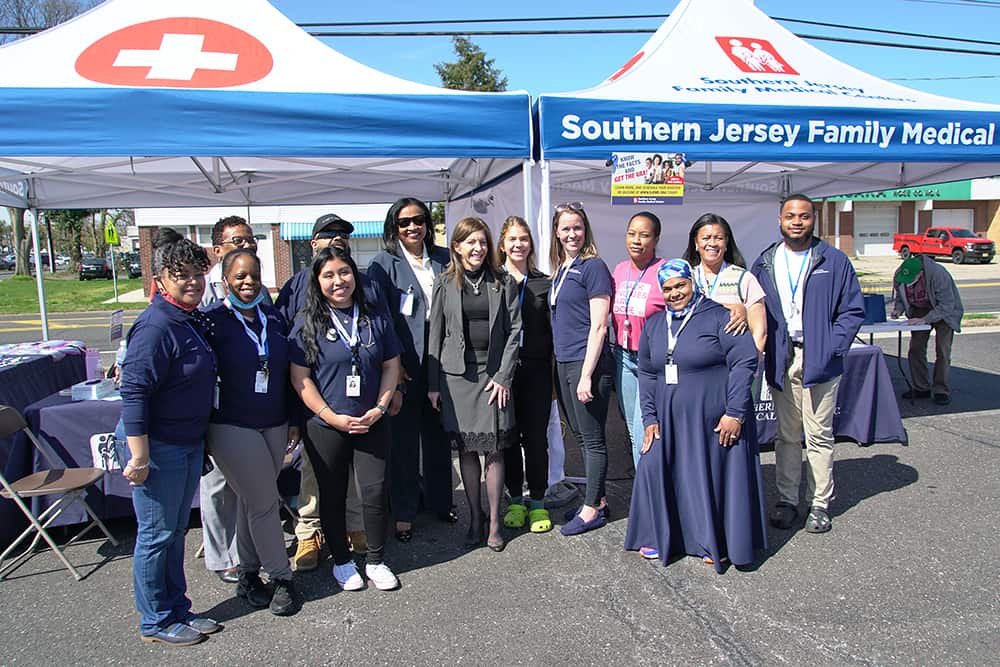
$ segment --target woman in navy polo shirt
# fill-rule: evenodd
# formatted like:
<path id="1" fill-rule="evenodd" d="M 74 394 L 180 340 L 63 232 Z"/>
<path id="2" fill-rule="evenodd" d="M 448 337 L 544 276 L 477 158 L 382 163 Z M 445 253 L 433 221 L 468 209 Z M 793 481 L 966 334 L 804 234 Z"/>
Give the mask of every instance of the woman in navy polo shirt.
<path id="1" fill-rule="evenodd" d="M 192 615 L 184 572 L 184 537 L 194 494 L 198 487 L 204 455 L 204 439 L 208 426 L 216 378 L 216 359 L 207 341 L 208 327 L 197 310 L 203 294 L 209 261 L 204 249 L 166 227 L 155 238 L 152 262 L 157 290 L 148 308 L 137 318 L 128 334 L 128 354 L 121 366 L 122 420 L 131 456 L 122 473 L 132 486 L 133 503 L 138 524 L 133 563 L 134 589 L 143 641 L 179 646 L 195 645 L 223 627 L 212 620 Z"/>
<path id="2" fill-rule="evenodd" d="M 289 400 L 292 395 L 288 379 L 288 346 L 285 322 L 280 312 L 264 301 L 260 272 L 260 260 L 251 249 L 236 249 L 225 255 L 221 264 L 221 277 L 228 293 L 225 301 L 215 305 L 207 314 L 215 326 L 211 342 L 218 356 L 220 388 L 219 403 L 212 415 L 208 435 L 208 444 L 214 459 L 237 497 L 236 536 L 239 570 L 237 595 L 256 608 L 270 606 L 271 613 L 282 616 L 294 614 L 298 605 L 279 515 L 280 501 L 277 484 L 287 446 L 298 440 L 298 425 L 289 425 Z M 258 576 L 261 566 L 268 573 L 273 590 L 269 591 Z"/>
<path id="3" fill-rule="evenodd" d="M 565 535 L 576 535 L 602 526 L 607 522 L 608 510 L 605 495 L 607 456 L 605 425 L 612 385 L 613 362 L 606 345 L 607 321 L 613 287 L 611 275 L 605 262 L 600 259 L 587 215 L 580 203 L 570 203 L 557 206 L 553 217 L 550 259 L 552 267 L 557 269 L 553 278 L 550 299 L 557 377 L 557 392 L 561 406 L 583 454 L 587 483 L 584 503 L 560 530 Z"/>
<path id="4" fill-rule="evenodd" d="M 365 585 L 351 555 L 346 536 L 345 509 L 349 466 L 353 463 L 362 498 L 364 524 L 368 542 L 366 575 L 381 591 L 398 587 L 398 580 L 383 560 L 386 506 L 384 488 L 388 430 L 383 421 L 400 375 L 399 346 L 391 322 L 368 304 L 359 285 L 359 272 L 349 253 L 333 245 L 318 252 L 313 259 L 305 304 L 290 338 L 291 379 L 293 386 L 313 416 L 307 424 L 306 451 L 314 468 L 319 488 L 321 524 L 335 562 L 333 575 L 343 590 L 361 590 Z"/>

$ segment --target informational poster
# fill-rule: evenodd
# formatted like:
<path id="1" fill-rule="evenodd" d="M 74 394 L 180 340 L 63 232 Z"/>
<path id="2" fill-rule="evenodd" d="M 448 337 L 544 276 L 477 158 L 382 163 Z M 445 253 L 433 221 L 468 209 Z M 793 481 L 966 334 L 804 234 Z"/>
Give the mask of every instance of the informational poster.
<path id="1" fill-rule="evenodd" d="M 683 204 L 685 173 L 687 162 L 685 153 L 666 151 L 662 153 L 613 153 L 611 162 L 613 166 L 611 192 L 613 205 L 658 205 Z"/>

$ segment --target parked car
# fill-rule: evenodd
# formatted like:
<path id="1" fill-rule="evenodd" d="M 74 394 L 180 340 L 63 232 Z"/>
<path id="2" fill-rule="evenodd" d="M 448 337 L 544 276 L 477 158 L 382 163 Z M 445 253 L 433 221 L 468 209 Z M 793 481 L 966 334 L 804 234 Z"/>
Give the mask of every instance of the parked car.
<path id="1" fill-rule="evenodd" d="M 121 266 L 127 271 L 128 277 L 132 279 L 141 277 L 142 273 L 139 253 L 135 252 L 130 252 L 121 254 Z"/>
<path id="2" fill-rule="evenodd" d="M 991 262 L 995 254 L 994 242 L 982 238 L 965 228 L 953 227 L 929 227 L 923 235 L 895 233 L 893 247 L 903 259 L 917 253 L 942 256 L 950 256 L 955 264 L 975 261 L 985 263 Z"/>
<path id="3" fill-rule="evenodd" d="M 79 268 L 79 280 L 83 281 L 93 278 L 97 278 L 112 279 L 112 270 L 109 260 L 99 257 L 87 257 L 82 259 Z"/>
<path id="4" fill-rule="evenodd" d="M 16 256 L 13 254 L 8 254 L 6 255 L 0 256 L 0 270 L 13 270 L 16 266 Z"/>
<path id="5" fill-rule="evenodd" d="M 56 261 L 56 270 L 62 270 L 68 268 L 70 261 L 70 257 L 62 253 L 58 253 L 55 257 Z"/>

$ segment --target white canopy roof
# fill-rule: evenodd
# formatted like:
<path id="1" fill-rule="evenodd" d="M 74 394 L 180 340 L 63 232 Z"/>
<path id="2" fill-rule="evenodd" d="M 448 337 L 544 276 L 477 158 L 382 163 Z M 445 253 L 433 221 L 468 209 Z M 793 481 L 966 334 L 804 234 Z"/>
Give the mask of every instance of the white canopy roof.
<path id="1" fill-rule="evenodd" d="M 513 168 L 530 155 L 530 117 L 528 93 L 471 93 L 443 89 L 399 79 L 353 61 L 306 34 L 264 0 L 173 0 L 159 4 L 140 0 L 111 0 L 44 33 L 0 47 L 0 114 L 0 204 L 42 208 L 185 206 L 389 201 L 406 194 L 439 201 Z"/>

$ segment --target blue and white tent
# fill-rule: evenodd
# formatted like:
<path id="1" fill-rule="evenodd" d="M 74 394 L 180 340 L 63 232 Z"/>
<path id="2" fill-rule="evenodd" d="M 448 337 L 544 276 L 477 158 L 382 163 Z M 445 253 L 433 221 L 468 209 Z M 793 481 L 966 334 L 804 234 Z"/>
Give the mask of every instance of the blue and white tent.
<path id="1" fill-rule="evenodd" d="M 782 196 L 796 191 L 819 197 L 1000 174 L 1000 106 L 943 98 L 879 79 L 836 60 L 779 25 L 748 0 L 681 0 L 669 17 L 641 49 L 607 79 L 587 90 L 540 95 L 536 107 L 539 138 L 535 217 L 542 249 L 548 246 L 551 203 L 582 201 L 597 223 L 598 242 L 609 261 L 623 258 L 624 221 L 644 206 L 610 206 L 611 169 L 605 165 L 613 152 L 683 153 L 692 164 L 686 169 L 684 205 L 659 208 L 667 224 L 659 247 L 664 254 L 681 254 L 689 226 L 701 213 L 712 211 L 724 215 L 736 227 L 741 246 L 751 256 L 776 236 L 776 205 Z M 519 202 L 520 179 L 512 179 L 489 192 L 480 192 L 471 202 Z"/>
<path id="2" fill-rule="evenodd" d="M 72 20 L 37 35 L 0 48 L 0 205 L 34 208 L 143 207 L 334 203 L 367 203 L 411 195 L 428 200 L 448 199 L 518 165 L 530 155 L 530 114 L 528 93 L 470 93 L 438 88 L 396 78 L 353 61 L 308 35 L 264 0 L 173 0 L 166 2 L 111 0 Z"/>

